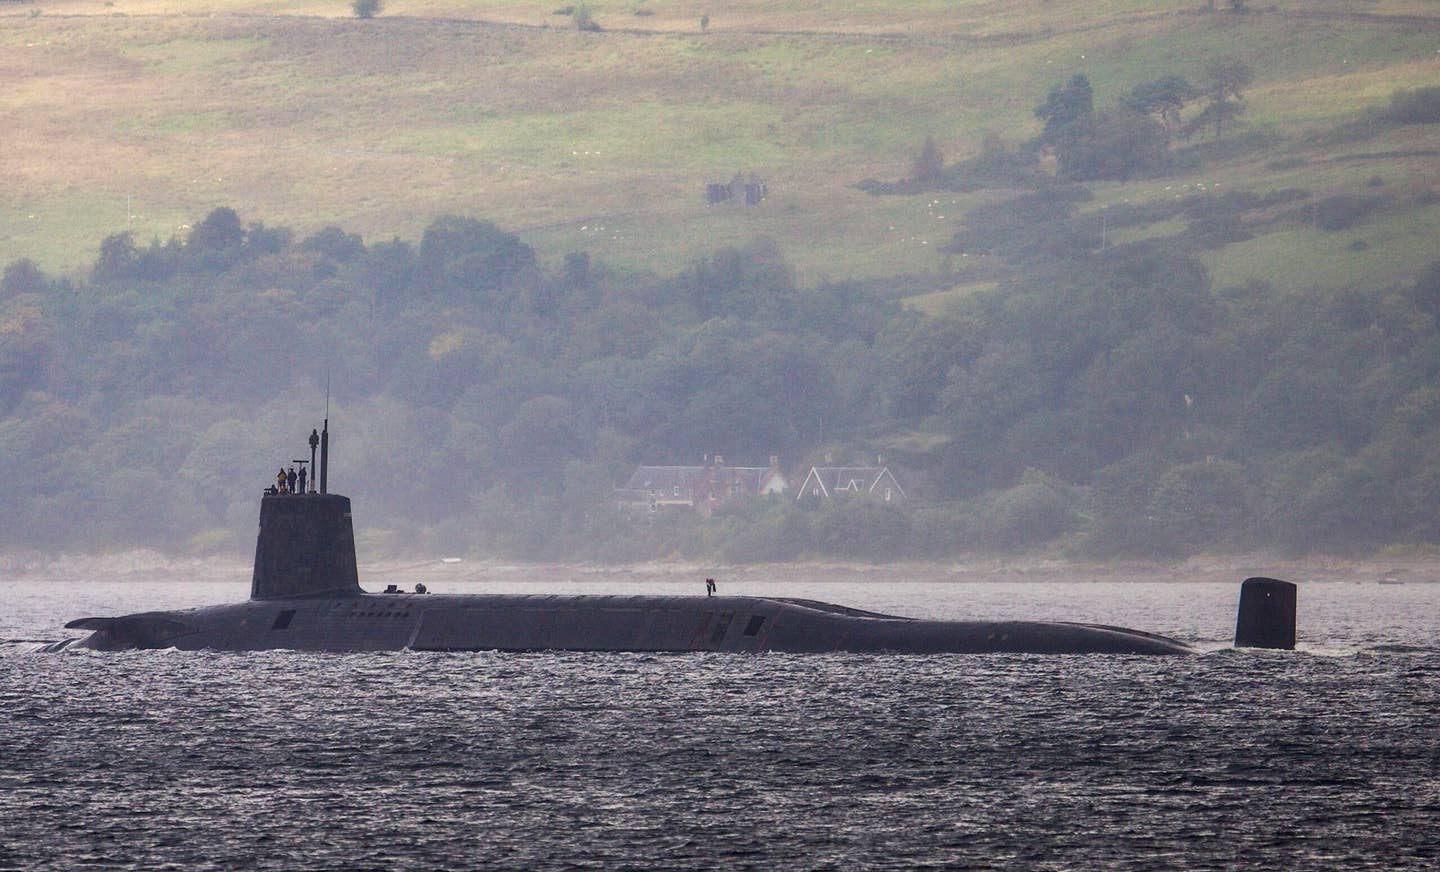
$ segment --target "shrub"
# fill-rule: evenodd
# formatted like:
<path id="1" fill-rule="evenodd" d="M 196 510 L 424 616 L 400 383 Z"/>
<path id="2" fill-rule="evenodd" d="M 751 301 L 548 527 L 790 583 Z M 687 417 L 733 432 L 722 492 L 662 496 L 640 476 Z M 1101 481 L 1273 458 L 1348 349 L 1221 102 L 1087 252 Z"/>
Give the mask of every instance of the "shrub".
<path id="1" fill-rule="evenodd" d="M 588 32 L 598 32 L 602 30 L 601 26 L 595 21 L 592 13 L 587 5 L 581 3 L 573 7 L 572 18 L 578 30 Z"/>
<path id="2" fill-rule="evenodd" d="M 1350 194 L 1340 194 L 1320 200 L 1314 205 L 1314 217 L 1316 225 L 1324 230 L 1332 232 L 1348 229 L 1356 224 L 1384 201 L 1380 197 L 1367 197 Z"/>
<path id="3" fill-rule="evenodd" d="M 1292 156 L 1278 159 L 1269 162 L 1265 165 L 1267 169 L 1274 170 L 1287 170 L 1302 167 L 1309 163 L 1305 158 Z"/>
<path id="4" fill-rule="evenodd" d="M 939 181 L 945 169 L 943 155 L 933 137 L 927 136 L 921 148 L 912 160 L 912 169 L 910 179 L 920 185 L 933 185 Z"/>
<path id="5" fill-rule="evenodd" d="M 352 7 L 354 13 L 357 18 L 366 19 L 370 19 L 381 12 L 383 5 L 382 0 L 354 0 Z"/>
<path id="6" fill-rule="evenodd" d="M 13 262 L 5 268 L 3 276 L 0 280 L 0 294 L 7 296 L 28 293 L 38 293 L 43 291 L 47 284 L 45 275 L 34 262 L 27 258 Z"/>
<path id="7" fill-rule="evenodd" d="M 984 510 L 979 526 L 982 537 L 990 546 L 1002 550 L 1041 546 L 1075 530 L 1080 522 L 1081 491 L 1048 477 L 1037 470 L 1027 469 L 1021 483 L 1007 490 L 993 493 L 983 500 Z"/>
<path id="8" fill-rule="evenodd" d="M 1427 87 L 1408 90 L 1399 90 L 1391 94 L 1388 116 L 1391 121 L 1402 124 L 1417 124 L 1440 123 L 1440 87 Z"/>

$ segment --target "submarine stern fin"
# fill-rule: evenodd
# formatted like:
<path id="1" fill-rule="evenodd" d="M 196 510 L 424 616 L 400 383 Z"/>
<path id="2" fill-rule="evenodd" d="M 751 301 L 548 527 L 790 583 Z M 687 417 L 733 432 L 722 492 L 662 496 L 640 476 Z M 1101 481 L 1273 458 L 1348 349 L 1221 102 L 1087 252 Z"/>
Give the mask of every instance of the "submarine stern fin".
<path id="1" fill-rule="evenodd" d="M 1291 582 L 1265 577 L 1251 577 L 1243 581 L 1238 611 L 1234 647 L 1294 650 L 1296 641 L 1297 586 Z"/>

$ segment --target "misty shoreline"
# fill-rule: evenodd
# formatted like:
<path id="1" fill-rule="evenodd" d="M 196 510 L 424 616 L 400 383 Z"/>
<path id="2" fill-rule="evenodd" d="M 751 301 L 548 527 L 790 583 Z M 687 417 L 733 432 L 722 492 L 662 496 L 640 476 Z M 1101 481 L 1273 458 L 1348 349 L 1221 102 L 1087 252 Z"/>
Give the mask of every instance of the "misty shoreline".
<path id="1" fill-rule="evenodd" d="M 435 579 L 463 583 L 487 582 L 538 583 L 568 580 L 594 583 L 607 581 L 672 583 L 689 577 L 739 581 L 802 580 L 808 583 L 872 581 L 879 583 L 996 582 L 1235 582 L 1252 575 L 1268 575 L 1304 582 L 1378 583 L 1381 579 L 1404 583 L 1440 583 L 1440 556 L 1425 555 L 1398 557 L 1279 557 L 1261 554 L 1202 555 L 1174 561 L 1154 560 L 1085 561 L 1028 556 L 1010 558 L 978 555 L 963 559 L 870 564 L 851 561 L 801 561 L 784 563 L 732 564 L 686 560 L 613 564 L 546 562 L 529 563 L 499 559 L 391 558 L 360 562 L 361 585 L 374 586 L 399 579 L 418 580 Z M 38 580 L 71 581 L 217 582 L 249 580 L 252 562 L 233 558 L 172 557 L 146 548 L 100 555 L 60 555 L 0 554 L 0 583 Z"/>

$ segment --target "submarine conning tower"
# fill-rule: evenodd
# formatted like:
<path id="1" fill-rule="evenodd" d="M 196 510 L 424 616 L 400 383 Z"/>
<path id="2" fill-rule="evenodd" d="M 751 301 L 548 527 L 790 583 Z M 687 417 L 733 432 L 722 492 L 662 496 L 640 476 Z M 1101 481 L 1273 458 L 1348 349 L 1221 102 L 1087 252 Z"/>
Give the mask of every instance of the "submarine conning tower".
<path id="1" fill-rule="evenodd" d="M 318 441 L 313 432 L 311 438 L 312 456 L 316 441 L 320 444 L 319 493 L 267 493 L 262 499 L 250 599 L 272 599 L 323 596 L 357 595 L 363 593 L 359 585 L 350 500 L 344 496 L 328 493 L 328 418 Z"/>
<path id="2" fill-rule="evenodd" d="M 350 499 L 340 494 L 267 494 L 262 499 L 251 593 L 251 599 L 266 599 L 360 594 Z"/>

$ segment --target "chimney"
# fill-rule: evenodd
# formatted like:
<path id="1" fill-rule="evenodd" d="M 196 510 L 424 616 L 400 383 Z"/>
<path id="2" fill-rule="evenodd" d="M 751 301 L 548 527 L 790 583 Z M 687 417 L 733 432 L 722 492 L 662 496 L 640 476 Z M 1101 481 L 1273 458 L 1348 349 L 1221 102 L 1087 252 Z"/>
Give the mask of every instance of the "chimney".
<path id="1" fill-rule="evenodd" d="M 883 455 L 876 454 L 876 467 L 883 467 L 884 464 Z"/>
<path id="2" fill-rule="evenodd" d="M 824 461 L 826 465 L 833 465 L 833 456 L 831 452 L 826 452 L 824 456 Z"/>

